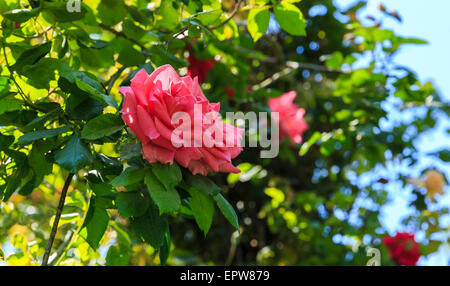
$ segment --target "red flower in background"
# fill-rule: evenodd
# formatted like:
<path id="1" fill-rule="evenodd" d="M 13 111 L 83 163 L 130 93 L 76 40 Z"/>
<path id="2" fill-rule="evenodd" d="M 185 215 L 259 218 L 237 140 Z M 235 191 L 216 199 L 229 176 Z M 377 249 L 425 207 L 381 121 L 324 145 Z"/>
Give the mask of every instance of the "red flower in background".
<path id="1" fill-rule="evenodd" d="M 414 234 L 407 233 L 403 232 L 399 232 L 393 237 L 385 237 L 383 240 L 384 245 L 387 247 L 390 253 L 390 256 L 393 261 L 400 265 L 411 266 L 416 266 L 417 262 L 421 255 L 419 245 L 414 238 Z"/>
<path id="2" fill-rule="evenodd" d="M 234 98 L 235 94 L 234 88 L 233 90 L 232 88 L 228 86 L 224 86 L 225 92 L 226 90 L 227 95 L 230 99 Z"/>
<path id="3" fill-rule="evenodd" d="M 194 53 L 190 52 L 188 58 L 188 60 L 190 64 L 188 67 L 188 71 L 187 75 L 193 78 L 197 76 L 198 78 L 198 82 L 201 83 L 207 78 L 207 75 L 210 69 L 214 67 L 214 59 L 204 60 L 197 59 L 194 54 Z"/>
<path id="4" fill-rule="evenodd" d="M 282 95 L 281 97 L 269 99 L 268 104 L 270 109 L 274 112 L 278 112 L 279 116 L 278 123 L 280 127 L 280 139 L 283 139 L 289 137 L 293 142 L 298 143 L 302 143 L 302 135 L 308 128 L 307 124 L 303 117 L 306 111 L 302 108 L 298 108 L 297 104 L 292 103 L 297 95 L 295 91 L 291 91 Z"/>

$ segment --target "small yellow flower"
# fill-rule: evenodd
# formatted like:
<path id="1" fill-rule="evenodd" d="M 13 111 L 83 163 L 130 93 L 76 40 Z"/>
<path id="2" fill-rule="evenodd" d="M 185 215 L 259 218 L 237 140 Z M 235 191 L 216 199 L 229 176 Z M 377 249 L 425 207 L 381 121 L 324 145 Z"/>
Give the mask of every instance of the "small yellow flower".
<path id="1" fill-rule="evenodd" d="M 435 170 L 430 170 L 425 173 L 425 186 L 427 190 L 427 192 L 426 196 L 432 199 L 434 199 L 435 195 L 438 194 L 442 194 L 445 192 L 443 191 L 444 185 L 444 175 L 439 172 Z"/>

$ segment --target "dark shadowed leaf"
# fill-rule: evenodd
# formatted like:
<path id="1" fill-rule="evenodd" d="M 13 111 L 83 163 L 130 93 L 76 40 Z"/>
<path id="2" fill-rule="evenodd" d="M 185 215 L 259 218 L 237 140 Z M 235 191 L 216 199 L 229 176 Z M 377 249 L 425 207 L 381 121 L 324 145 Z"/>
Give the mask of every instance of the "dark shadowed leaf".
<path id="1" fill-rule="evenodd" d="M 237 215 L 235 211 L 231 205 L 222 195 L 223 194 L 219 194 L 215 196 L 214 197 L 214 201 L 215 199 L 217 205 L 222 213 L 229 222 L 239 231 L 240 229 Z"/>
<path id="2" fill-rule="evenodd" d="M 206 194 L 194 188 L 189 188 L 188 192 L 189 192 L 190 196 L 188 200 L 189 200 L 190 206 L 194 217 L 200 229 L 204 232 L 205 236 L 208 232 L 211 226 L 213 218 L 214 212 L 214 205 L 211 196 Z"/>
<path id="3" fill-rule="evenodd" d="M 83 139 L 92 140 L 98 139 L 115 133 L 123 128 L 123 122 L 120 117 L 112 114 L 103 114 L 89 121 L 85 126 L 82 131 L 81 135 Z"/>
<path id="4" fill-rule="evenodd" d="M 139 237 L 144 241 L 152 246 L 153 248 L 158 249 L 164 244 L 165 234 L 169 230 L 167 219 L 164 215 L 159 216 L 159 212 L 156 206 L 150 206 L 147 211 L 143 216 L 136 217 L 130 218 L 131 225 L 134 230 Z"/>
<path id="5" fill-rule="evenodd" d="M 155 163 L 151 165 L 152 169 L 152 171 L 167 190 L 171 189 L 176 186 L 180 183 L 182 179 L 182 175 L 181 170 L 178 165 L 177 163 L 169 164 Z"/>
<path id="6" fill-rule="evenodd" d="M 161 183 L 152 172 L 148 171 L 145 177 L 145 184 L 146 184 L 152 199 L 155 202 L 159 209 L 161 214 L 164 213 L 169 213 L 178 211 L 180 207 L 181 203 L 180 197 L 174 187 L 166 188 Z"/>
<path id="7" fill-rule="evenodd" d="M 118 176 L 111 181 L 111 185 L 115 187 L 120 186 L 126 186 L 134 184 L 139 182 L 144 179 L 145 174 L 150 171 L 146 169 L 128 168 L 126 169 L 125 169 L 123 173 Z"/>
<path id="8" fill-rule="evenodd" d="M 84 238 L 93 249 L 98 249 L 99 243 L 103 236 L 107 228 L 110 218 L 107 212 L 104 208 L 97 207 L 95 203 L 95 198 L 91 198 L 91 200 L 88 211 L 82 226 L 80 230 L 79 235 Z"/>
<path id="9" fill-rule="evenodd" d="M 45 138 L 51 138 L 59 135 L 64 133 L 68 131 L 70 127 L 68 126 L 52 129 L 39 130 L 27 133 L 22 136 L 18 139 L 20 143 L 26 144 L 31 142 Z"/>
<path id="10" fill-rule="evenodd" d="M 3 15 L 6 18 L 12 21 L 20 22 L 21 23 L 25 22 L 31 18 L 36 16 L 39 14 L 40 8 L 39 6 L 38 8 L 30 9 L 17 9 L 5 12 Z"/>
<path id="11" fill-rule="evenodd" d="M 72 135 L 64 148 L 56 153 L 55 160 L 59 165 L 63 167 L 70 172 L 75 173 L 83 167 L 92 162 L 93 156 L 90 151 L 86 144 L 82 142 L 80 138 L 76 134 Z"/>
<path id="12" fill-rule="evenodd" d="M 136 217 L 143 215 L 147 210 L 149 205 L 149 201 L 145 199 L 145 197 L 139 192 L 119 192 L 116 198 L 116 202 L 120 216 L 124 218 L 127 218 L 131 216 Z"/>

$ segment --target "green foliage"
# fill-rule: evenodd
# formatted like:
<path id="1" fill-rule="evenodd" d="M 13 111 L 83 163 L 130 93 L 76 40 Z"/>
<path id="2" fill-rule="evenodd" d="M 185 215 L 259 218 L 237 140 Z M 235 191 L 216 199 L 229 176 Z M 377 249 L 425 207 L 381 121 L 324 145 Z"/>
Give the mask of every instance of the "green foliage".
<path id="1" fill-rule="evenodd" d="M 301 12 L 295 5 L 291 4 L 286 1 L 282 1 L 282 2 L 274 6 L 274 13 L 275 17 L 282 29 L 293 35 L 302 36 L 306 36 L 306 22 Z"/>
<path id="2" fill-rule="evenodd" d="M 268 7 L 263 7 L 261 8 L 255 8 L 250 10 L 248 18 L 248 29 L 255 42 L 264 35 L 269 25 L 270 17 L 270 13 Z"/>

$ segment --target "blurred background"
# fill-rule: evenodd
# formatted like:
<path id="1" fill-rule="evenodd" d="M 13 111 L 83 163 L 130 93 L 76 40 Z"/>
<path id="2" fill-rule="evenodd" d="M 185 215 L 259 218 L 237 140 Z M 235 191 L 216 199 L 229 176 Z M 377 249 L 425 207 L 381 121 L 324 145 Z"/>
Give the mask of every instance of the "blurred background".
<path id="1" fill-rule="evenodd" d="M 450 20 L 446 15 L 446 9 L 450 9 L 450 3 L 446 1 L 434 1 L 428 4 L 418 0 L 407 1 L 401 0 L 390 0 L 385 3 L 389 8 L 400 13 L 403 22 L 399 22 L 394 19 L 384 19 L 383 25 L 401 35 L 406 36 L 411 36 L 429 41 L 426 45 L 403 47 L 395 57 L 395 61 L 401 65 L 408 66 L 417 72 L 421 80 L 434 82 L 433 83 L 445 102 L 450 102 L 450 89 L 449 72 L 446 67 L 450 64 L 450 57 L 444 56 L 446 48 L 449 44 L 449 39 L 443 35 L 450 32 Z M 381 216 L 382 222 L 393 235 L 396 231 L 402 219 L 413 211 L 408 207 L 412 199 L 412 187 L 402 187 L 397 184 L 388 184 L 389 195 L 393 201 L 384 207 Z M 421 135 L 414 143 L 423 155 L 440 150 L 450 148 L 450 122 L 447 116 L 440 114 L 437 126 L 433 129 Z M 419 260 L 418 265 L 450 265 L 450 253 L 448 245 L 442 247 L 441 251 Z M 422 155 L 419 159 L 420 169 L 436 166 L 449 178 L 450 174 L 450 164 L 439 162 Z M 374 15 L 381 16 L 378 8 L 382 1 L 373 0 L 368 2 L 368 7 L 359 13 L 359 17 L 363 18 L 368 15 Z M 387 121 L 382 123 L 388 130 L 390 125 L 397 120 L 411 120 L 409 115 L 398 116 L 395 112 L 391 112 Z M 438 199 L 440 205 L 446 207 L 450 206 L 450 195 L 448 191 Z M 391 172 L 390 167 L 397 171 L 408 166 L 390 166 L 386 169 L 377 171 L 388 177 Z M 450 225 L 450 219 L 447 215 L 441 218 L 443 225 Z M 344 7 L 353 1 L 335 1 L 339 6 Z M 419 232 L 416 237 L 420 240 L 424 234 Z M 414 173 L 419 176 L 418 172 Z"/>

